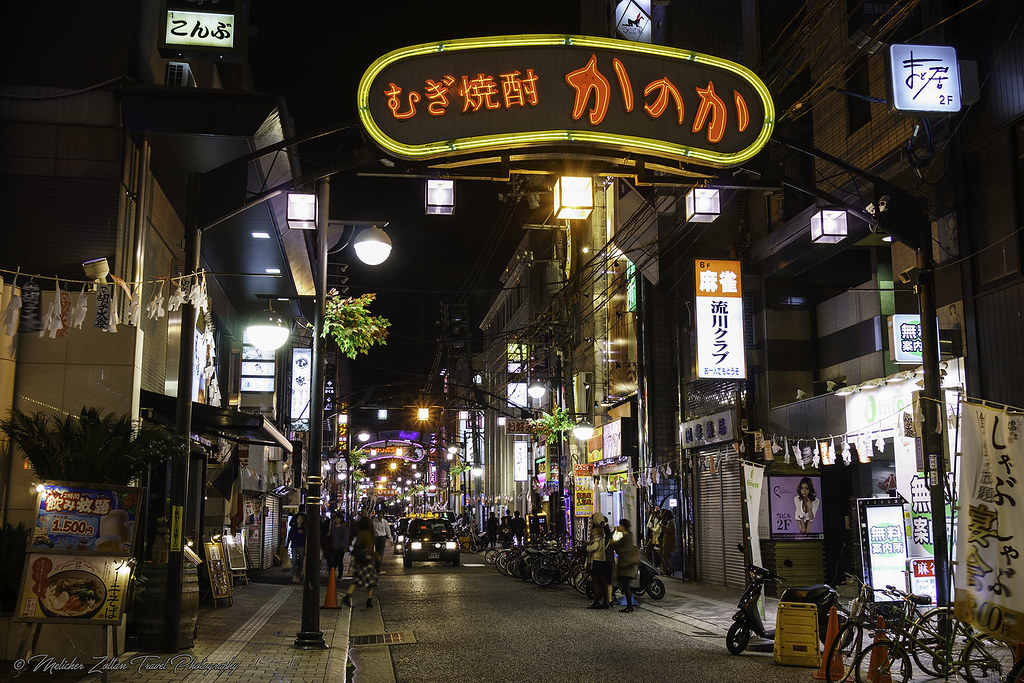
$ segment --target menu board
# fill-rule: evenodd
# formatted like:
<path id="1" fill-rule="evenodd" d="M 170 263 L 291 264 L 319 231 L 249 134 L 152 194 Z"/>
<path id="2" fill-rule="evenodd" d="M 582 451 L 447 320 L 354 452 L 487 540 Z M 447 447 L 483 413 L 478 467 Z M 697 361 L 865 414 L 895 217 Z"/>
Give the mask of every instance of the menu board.
<path id="1" fill-rule="evenodd" d="M 36 521 L 29 550 L 117 555 L 133 555 L 136 528 L 142 500 L 142 488 L 49 481 L 41 485 L 36 510 Z"/>
<path id="2" fill-rule="evenodd" d="M 232 593 L 229 577 L 230 571 L 225 561 L 220 544 L 212 542 L 204 543 L 207 559 L 206 563 L 209 579 L 210 589 L 214 599 L 231 599 Z"/>
<path id="3" fill-rule="evenodd" d="M 76 555 L 28 552 L 13 621 L 22 622 L 113 624 L 120 624 L 132 572 L 131 559 L 119 556 Z"/>
<path id="4" fill-rule="evenodd" d="M 231 571 L 242 571 L 246 570 L 246 564 L 243 546 L 242 533 L 235 536 L 226 534 L 221 538 L 228 561 L 228 566 Z"/>

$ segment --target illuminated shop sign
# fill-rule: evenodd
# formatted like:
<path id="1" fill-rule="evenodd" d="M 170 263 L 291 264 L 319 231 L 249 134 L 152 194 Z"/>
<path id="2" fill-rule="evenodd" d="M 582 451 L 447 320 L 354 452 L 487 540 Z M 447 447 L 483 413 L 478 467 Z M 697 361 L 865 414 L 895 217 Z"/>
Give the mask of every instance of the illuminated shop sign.
<path id="1" fill-rule="evenodd" d="M 637 42 L 650 43 L 652 35 L 651 4 L 650 0 L 622 0 L 617 4 L 615 12 L 616 20 L 616 32 L 625 39 Z"/>
<path id="2" fill-rule="evenodd" d="M 728 410 L 687 421 L 680 424 L 680 432 L 681 444 L 683 448 L 694 448 L 726 442 L 731 442 L 736 440 L 734 425 L 734 410 Z"/>
<path id="3" fill-rule="evenodd" d="M 213 47 L 212 48 L 230 49 L 234 47 L 234 15 L 189 11 L 167 10 L 164 40 L 167 46 Z"/>
<path id="4" fill-rule="evenodd" d="M 888 584 L 904 590 L 906 586 L 906 540 L 903 505 L 890 499 L 858 499 L 859 506 L 863 562 L 868 574 L 868 583 L 874 589 L 884 589 Z"/>
<path id="5" fill-rule="evenodd" d="M 889 47 L 889 84 L 892 106 L 898 112 L 942 114 L 953 114 L 959 112 L 961 107 L 961 87 L 957 57 L 955 48 L 947 46 L 937 46 L 894 44 Z"/>
<path id="6" fill-rule="evenodd" d="M 754 156 L 770 138 L 775 114 L 769 91 L 756 75 L 741 65 L 706 54 L 642 43 L 584 36 L 528 35 L 466 39 L 414 46 L 389 53 L 372 64 L 362 78 L 358 91 L 359 116 L 369 135 L 388 152 L 410 159 L 426 159 L 539 146 L 600 147 L 719 167 L 735 165 Z"/>
<path id="7" fill-rule="evenodd" d="M 697 374 L 698 378 L 721 379 L 745 379 L 742 291 L 740 261 L 697 260 L 695 262 L 695 287 L 697 335 Z"/>
<path id="8" fill-rule="evenodd" d="M 513 470 L 513 479 L 517 482 L 524 482 L 528 480 L 529 443 L 525 441 L 517 441 L 513 443 L 513 455 L 514 459 Z"/>

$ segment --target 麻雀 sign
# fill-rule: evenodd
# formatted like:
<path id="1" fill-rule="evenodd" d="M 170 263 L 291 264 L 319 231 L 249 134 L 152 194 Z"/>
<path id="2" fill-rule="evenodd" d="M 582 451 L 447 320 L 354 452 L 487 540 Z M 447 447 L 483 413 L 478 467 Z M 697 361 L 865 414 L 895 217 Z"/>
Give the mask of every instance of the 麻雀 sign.
<path id="1" fill-rule="evenodd" d="M 705 260 L 699 258 L 695 263 L 696 282 L 695 286 L 697 337 L 697 376 L 701 378 L 722 379 L 745 379 L 742 290 L 740 261 Z"/>

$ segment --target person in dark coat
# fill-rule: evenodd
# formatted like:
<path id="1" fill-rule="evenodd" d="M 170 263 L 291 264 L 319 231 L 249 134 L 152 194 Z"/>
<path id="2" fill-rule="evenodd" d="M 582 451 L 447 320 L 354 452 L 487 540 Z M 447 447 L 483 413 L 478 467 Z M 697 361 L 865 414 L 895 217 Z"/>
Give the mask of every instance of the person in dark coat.
<path id="1" fill-rule="evenodd" d="M 511 547 L 511 540 L 512 536 L 510 519 L 507 514 L 502 517 L 501 523 L 499 529 L 499 534 L 502 547 L 507 549 Z"/>
<path id="2" fill-rule="evenodd" d="M 350 544 L 350 540 L 349 525 L 346 521 L 341 513 L 336 511 L 331 518 L 329 528 L 329 554 L 328 561 L 329 567 L 336 569 L 338 575 L 343 574 L 344 568 L 344 557 L 346 550 Z"/>
<path id="3" fill-rule="evenodd" d="M 631 613 L 635 610 L 632 601 L 632 594 L 631 585 L 638 577 L 640 558 L 640 552 L 636 545 L 631 529 L 630 521 L 626 519 L 621 519 L 617 528 L 618 540 L 614 540 L 611 545 L 617 554 L 616 575 L 619 586 L 626 599 L 626 607 L 619 612 Z"/>
<path id="4" fill-rule="evenodd" d="M 520 511 L 516 510 L 510 522 L 510 530 L 515 543 L 520 546 L 525 545 L 526 537 L 526 521 L 521 515 Z"/>
<path id="5" fill-rule="evenodd" d="M 357 533 L 352 548 L 352 562 L 353 580 L 349 585 L 343 598 L 343 603 L 352 607 L 352 597 L 357 587 L 367 588 L 367 595 L 366 608 L 372 607 L 372 598 L 377 582 L 377 572 L 375 567 L 377 559 L 376 546 L 371 522 L 368 516 L 362 515 L 356 523 Z"/>
<path id="6" fill-rule="evenodd" d="M 673 572 L 672 561 L 672 555 L 676 548 L 676 530 L 673 513 L 670 508 L 663 511 L 663 518 L 660 545 L 660 554 L 662 571 L 667 575 L 671 576 Z"/>
<path id="7" fill-rule="evenodd" d="M 286 541 L 291 552 L 292 562 L 291 574 L 293 583 L 299 583 L 303 574 L 307 531 L 305 514 L 301 511 L 292 518 Z"/>
<path id="8" fill-rule="evenodd" d="M 612 534 L 607 522 L 601 512 L 596 512 L 592 515 L 589 530 L 590 541 L 586 547 L 589 556 L 594 598 L 593 602 L 587 609 L 606 609 L 610 608 L 613 551 L 610 546 Z"/>
<path id="9" fill-rule="evenodd" d="M 487 542 L 489 547 L 493 547 L 496 545 L 499 526 L 499 521 L 495 513 L 492 510 L 487 521 L 486 532 L 487 530 Z"/>

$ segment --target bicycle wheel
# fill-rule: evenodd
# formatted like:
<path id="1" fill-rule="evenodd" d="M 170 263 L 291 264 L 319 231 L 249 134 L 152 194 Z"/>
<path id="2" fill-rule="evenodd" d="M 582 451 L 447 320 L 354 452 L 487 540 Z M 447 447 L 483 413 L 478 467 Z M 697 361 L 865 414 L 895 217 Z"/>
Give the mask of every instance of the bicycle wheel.
<path id="1" fill-rule="evenodd" d="M 971 638 L 960 659 L 961 670 L 965 673 L 967 680 L 973 683 L 1002 683 L 1005 675 L 1009 673 L 1014 665 L 1014 650 L 1007 644 L 998 640 L 985 637 L 976 636 Z M 1009 678 L 1004 680 L 1013 680 Z"/>
<path id="2" fill-rule="evenodd" d="M 574 571 L 570 579 L 572 585 L 576 591 L 582 594 L 586 594 L 587 586 L 591 584 L 592 582 L 590 574 L 585 567 L 577 567 Z"/>
<path id="3" fill-rule="evenodd" d="M 486 563 L 491 565 L 495 564 L 496 559 L 499 553 L 499 549 L 492 547 L 488 547 L 484 553 L 484 559 Z"/>
<path id="4" fill-rule="evenodd" d="M 544 587 L 551 585 L 554 581 L 557 571 L 553 561 L 549 558 L 542 556 L 536 559 L 532 564 L 531 571 L 531 575 L 533 582 L 539 586 Z"/>
<path id="5" fill-rule="evenodd" d="M 937 607 L 927 612 L 915 621 L 910 631 L 911 636 L 926 647 L 916 647 L 912 649 L 913 658 L 921 670 L 934 677 L 941 677 L 951 673 L 951 664 L 959 659 L 968 642 L 969 627 L 954 616 L 951 607 Z"/>
<path id="6" fill-rule="evenodd" d="M 909 655 L 900 647 L 889 641 L 878 641 L 864 648 L 858 656 L 855 663 L 854 671 L 856 683 L 871 683 L 878 680 L 889 680 L 893 683 L 905 683 L 912 677 L 912 667 Z"/>
<path id="7" fill-rule="evenodd" d="M 831 668 L 826 666 L 826 682 L 833 683 L 850 680 L 853 675 L 856 660 L 864 646 L 864 633 L 862 625 L 853 621 L 849 621 L 840 628 L 828 652 L 826 661 L 832 662 L 837 656 L 843 664 L 843 676 L 835 679 L 831 675 Z"/>

